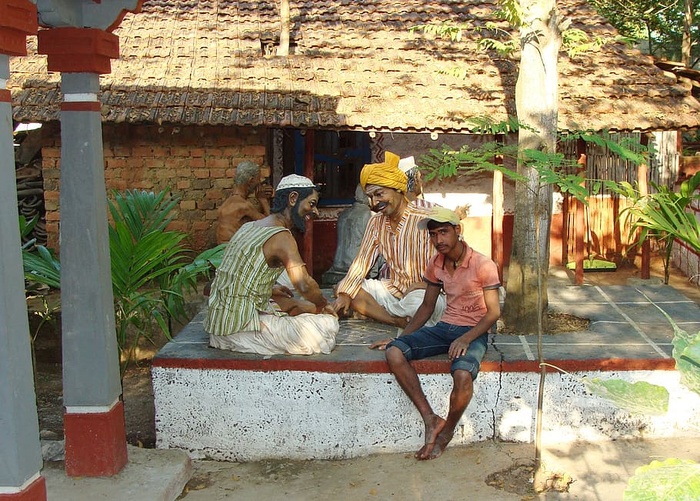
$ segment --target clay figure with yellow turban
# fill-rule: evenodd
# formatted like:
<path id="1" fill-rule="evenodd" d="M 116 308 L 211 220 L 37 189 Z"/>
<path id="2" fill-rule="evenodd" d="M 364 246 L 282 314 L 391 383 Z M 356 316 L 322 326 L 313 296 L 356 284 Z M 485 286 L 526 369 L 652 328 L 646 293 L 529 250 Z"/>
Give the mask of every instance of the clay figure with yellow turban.
<path id="1" fill-rule="evenodd" d="M 360 185 L 364 191 L 367 185 L 376 185 L 395 189 L 406 194 L 408 179 L 407 175 L 399 169 L 400 156 L 390 152 L 385 152 L 385 161 L 380 163 L 370 164 L 366 164 L 363 168 L 360 174 Z"/>
<path id="2" fill-rule="evenodd" d="M 357 254 L 344 278 L 337 286 L 334 310 L 341 315 L 349 315 L 351 310 L 377 321 L 401 328 L 406 326 L 409 318 L 413 317 L 422 301 L 426 286 L 422 274 L 435 250 L 430 243 L 427 232 L 418 228 L 418 223 L 430 210 L 410 202 L 406 196 L 408 177 L 399 167 L 400 156 L 386 151 L 384 162 L 365 165 L 360 174 L 360 185 L 368 198 L 370 207 L 375 214 L 369 220 Z M 384 258 L 388 275 L 379 279 L 366 279 L 367 275 L 380 256 Z M 445 303 L 443 298 L 438 301 L 434 315 L 427 321 L 434 324 L 442 314 Z"/>

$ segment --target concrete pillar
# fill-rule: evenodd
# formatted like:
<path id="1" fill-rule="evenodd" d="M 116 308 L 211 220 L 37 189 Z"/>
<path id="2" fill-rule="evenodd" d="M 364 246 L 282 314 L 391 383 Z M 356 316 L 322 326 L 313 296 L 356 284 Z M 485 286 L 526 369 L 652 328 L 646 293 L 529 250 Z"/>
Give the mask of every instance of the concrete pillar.
<path id="1" fill-rule="evenodd" d="M 126 435 L 115 326 L 111 277 L 101 119 L 101 105 L 99 101 L 99 74 L 110 71 L 110 58 L 118 57 L 118 41 L 116 36 L 98 29 L 82 28 L 55 28 L 41 31 L 38 38 L 39 52 L 48 56 L 49 71 L 62 71 L 61 89 L 64 96 L 61 111 L 60 237 L 64 403 L 65 407 L 64 422 L 66 446 L 65 468 L 68 476 L 110 476 L 119 472 L 127 463 Z"/>
<path id="2" fill-rule="evenodd" d="M 46 500 L 45 480 L 41 474 L 42 462 L 33 374 L 26 300 L 24 292 L 24 280 L 18 219 L 11 102 L 11 95 L 6 85 L 10 74 L 9 55 L 26 55 L 26 35 L 37 31 L 36 7 L 27 0 L 4 0 L 0 5 L 0 369 L 0 422 L 2 426 L 0 433 L 0 500 Z"/>

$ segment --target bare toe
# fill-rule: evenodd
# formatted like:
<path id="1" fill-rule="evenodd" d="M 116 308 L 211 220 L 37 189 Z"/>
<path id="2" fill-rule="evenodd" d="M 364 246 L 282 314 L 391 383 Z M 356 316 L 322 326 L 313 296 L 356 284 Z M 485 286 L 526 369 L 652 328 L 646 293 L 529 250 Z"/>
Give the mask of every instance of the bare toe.
<path id="1" fill-rule="evenodd" d="M 436 415 L 434 415 L 425 423 L 425 445 L 414 455 L 418 459 L 428 459 L 432 452 L 438 438 L 446 423 L 444 419 Z"/>
<path id="2" fill-rule="evenodd" d="M 453 433 L 448 433 L 442 432 L 437 438 L 435 444 L 431 447 L 431 451 L 426 454 L 427 457 L 424 459 L 435 459 L 442 455 L 442 454 L 453 437 Z"/>

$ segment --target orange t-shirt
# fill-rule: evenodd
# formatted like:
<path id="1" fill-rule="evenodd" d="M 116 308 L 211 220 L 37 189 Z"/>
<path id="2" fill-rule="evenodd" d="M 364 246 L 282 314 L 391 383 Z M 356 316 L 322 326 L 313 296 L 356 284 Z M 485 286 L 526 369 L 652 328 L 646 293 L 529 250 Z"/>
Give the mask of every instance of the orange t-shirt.
<path id="1" fill-rule="evenodd" d="M 454 325 L 465 326 L 475 326 L 487 311 L 483 290 L 496 289 L 501 286 L 496 263 L 486 256 L 468 246 L 465 258 L 451 276 L 445 268 L 445 257 L 438 253 L 432 257 L 424 273 L 424 280 L 430 283 L 441 287 L 446 293 L 447 308 L 440 320 Z"/>

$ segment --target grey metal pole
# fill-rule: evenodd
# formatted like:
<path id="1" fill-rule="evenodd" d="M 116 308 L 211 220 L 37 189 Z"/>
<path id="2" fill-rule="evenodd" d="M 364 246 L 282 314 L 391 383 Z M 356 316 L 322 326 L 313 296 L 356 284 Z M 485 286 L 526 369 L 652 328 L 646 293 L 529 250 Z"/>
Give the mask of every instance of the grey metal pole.
<path id="1" fill-rule="evenodd" d="M 44 481 L 40 474 L 42 462 L 30 342 L 18 219 L 12 120 L 11 99 L 5 85 L 9 77 L 9 56 L 0 53 L 0 421 L 2 428 L 0 435 L 0 497 L 4 494 L 11 495 L 25 491 L 29 485 Z"/>

